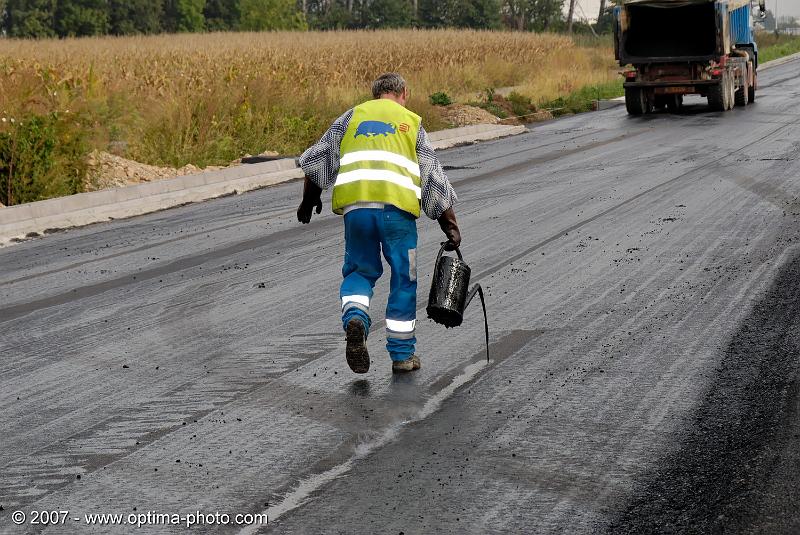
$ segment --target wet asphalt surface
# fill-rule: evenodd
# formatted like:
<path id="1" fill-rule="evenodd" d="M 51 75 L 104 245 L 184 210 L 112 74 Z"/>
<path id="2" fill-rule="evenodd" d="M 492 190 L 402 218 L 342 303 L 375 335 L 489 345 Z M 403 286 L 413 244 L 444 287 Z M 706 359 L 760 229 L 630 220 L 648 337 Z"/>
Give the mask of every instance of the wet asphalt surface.
<path id="1" fill-rule="evenodd" d="M 424 306 L 440 235 L 436 222 L 420 219 L 418 348 L 424 368 L 410 376 L 392 376 L 380 329 L 369 337 L 373 366 L 366 376 L 354 376 L 344 364 L 338 293 L 343 248 L 341 219 L 326 213 L 302 227 L 293 217 L 301 187 L 298 182 L 134 218 L 65 231 L 0 249 L 0 533 L 129 533 L 134 527 L 90 527 L 76 520 L 57 526 L 13 525 L 12 511 L 69 510 L 71 519 L 89 513 L 269 513 L 271 522 L 260 527 L 194 526 L 193 531 L 215 533 L 800 533 L 800 360 L 798 330 L 800 283 L 800 61 L 763 71 L 756 104 L 726 113 L 711 113 L 701 99 L 689 99 L 682 114 L 628 118 L 623 107 L 537 125 L 526 135 L 441 152 L 459 196 L 464 256 L 488 294 L 492 360 L 484 363 L 481 308 L 471 305 L 462 327 L 448 331 L 424 318 Z M 372 319 L 382 321 L 388 280 L 377 287 Z M 183 533 L 183 526 L 150 525 L 135 532 Z"/>

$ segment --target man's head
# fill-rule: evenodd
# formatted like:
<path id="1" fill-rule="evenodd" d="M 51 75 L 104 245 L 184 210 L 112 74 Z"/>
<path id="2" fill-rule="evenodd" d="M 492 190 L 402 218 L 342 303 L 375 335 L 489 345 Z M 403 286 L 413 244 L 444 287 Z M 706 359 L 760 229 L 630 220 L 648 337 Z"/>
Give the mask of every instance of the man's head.
<path id="1" fill-rule="evenodd" d="M 373 83 L 372 92 L 375 99 L 385 98 L 390 99 L 404 106 L 408 98 L 409 94 L 406 83 L 402 76 L 396 73 L 385 73 L 378 77 Z"/>

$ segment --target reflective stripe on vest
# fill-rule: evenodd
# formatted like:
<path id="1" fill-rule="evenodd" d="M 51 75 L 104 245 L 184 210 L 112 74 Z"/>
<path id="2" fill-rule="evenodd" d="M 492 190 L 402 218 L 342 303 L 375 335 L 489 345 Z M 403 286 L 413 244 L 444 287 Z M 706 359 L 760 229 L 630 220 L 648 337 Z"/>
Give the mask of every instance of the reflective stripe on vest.
<path id="1" fill-rule="evenodd" d="M 333 190 L 332 208 L 335 213 L 342 214 L 345 207 L 358 203 L 377 203 L 390 204 L 417 217 L 420 213 L 421 186 L 420 171 L 416 153 L 416 143 L 420 125 L 420 117 L 394 101 L 387 99 L 376 99 L 356 106 L 341 144 L 340 168 Z"/>

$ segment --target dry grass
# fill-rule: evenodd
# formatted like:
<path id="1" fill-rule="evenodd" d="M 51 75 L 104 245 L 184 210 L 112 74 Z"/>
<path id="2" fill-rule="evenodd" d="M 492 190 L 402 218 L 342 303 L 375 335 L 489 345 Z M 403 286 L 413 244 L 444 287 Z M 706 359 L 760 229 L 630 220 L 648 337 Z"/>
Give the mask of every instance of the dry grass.
<path id="1" fill-rule="evenodd" d="M 519 86 L 536 101 L 547 101 L 585 85 L 613 79 L 614 67 L 610 49 L 577 47 L 567 37 L 545 34 L 462 31 L 405 31 L 304 33 L 238 33 L 41 41 L 0 40 L 0 108 L 7 116 L 70 110 L 88 114 L 93 125 L 92 145 L 100 149 L 112 139 L 128 142 L 128 155 L 148 163 L 174 165 L 223 163 L 246 153 L 268 149 L 295 154 L 314 139 L 338 113 L 368 96 L 370 82 L 378 73 L 391 70 L 403 73 L 410 81 L 413 96 L 410 106 L 421 113 L 432 130 L 444 126 L 427 101 L 428 94 L 442 90 L 459 100 L 466 100 L 489 87 Z"/>
<path id="2" fill-rule="evenodd" d="M 365 92 L 366 85 L 380 72 L 395 70 L 406 74 L 424 90 L 449 89 L 456 93 L 460 90 L 482 89 L 485 84 L 512 85 L 535 78 L 549 78 L 553 67 L 561 71 L 573 71 L 577 68 L 614 67 L 609 48 L 593 54 L 589 47 L 576 47 L 568 37 L 549 34 L 463 31 L 407 31 L 365 31 L 314 33 L 228 33 L 116 38 L 111 37 L 55 41 L 0 41 L 0 55 L 6 64 L 35 71 L 52 70 L 67 87 L 97 85 L 113 90 L 124 89 L 139 98 L 181 96 L 193 91 L 207 91 L 212 86 L 239 87 L 244 84 L 263 83 L 269 86 L 286 85 L 302 92 L 344 93 L 348 97 Z"/>

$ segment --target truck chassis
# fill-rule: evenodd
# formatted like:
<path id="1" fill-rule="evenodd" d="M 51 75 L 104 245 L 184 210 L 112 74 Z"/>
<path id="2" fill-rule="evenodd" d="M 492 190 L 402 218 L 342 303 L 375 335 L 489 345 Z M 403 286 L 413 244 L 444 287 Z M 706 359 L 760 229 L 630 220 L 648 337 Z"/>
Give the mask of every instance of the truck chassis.
<path id="1" fill-rule="evenodd" d="M 756 64 L 756 57 L 753 49 L 743 48 L 735 51 L 735 55 L 721 57 L 719 62 L 712 62 L 706 65 L 688 62 L 640 64 L 623 73 L 626 80 L 623 84 L 627 111 L 632 115 L 641 115 L 666 108 L 672 112 L 678 111 L 682 105 L 683 96 L 689 94 L 698 94 L 708 99 L 709 106 L 716 111 L 724 111 L 732 109 L 735 105 L 744 106 L 754 101 L 757 87 Z"/>

